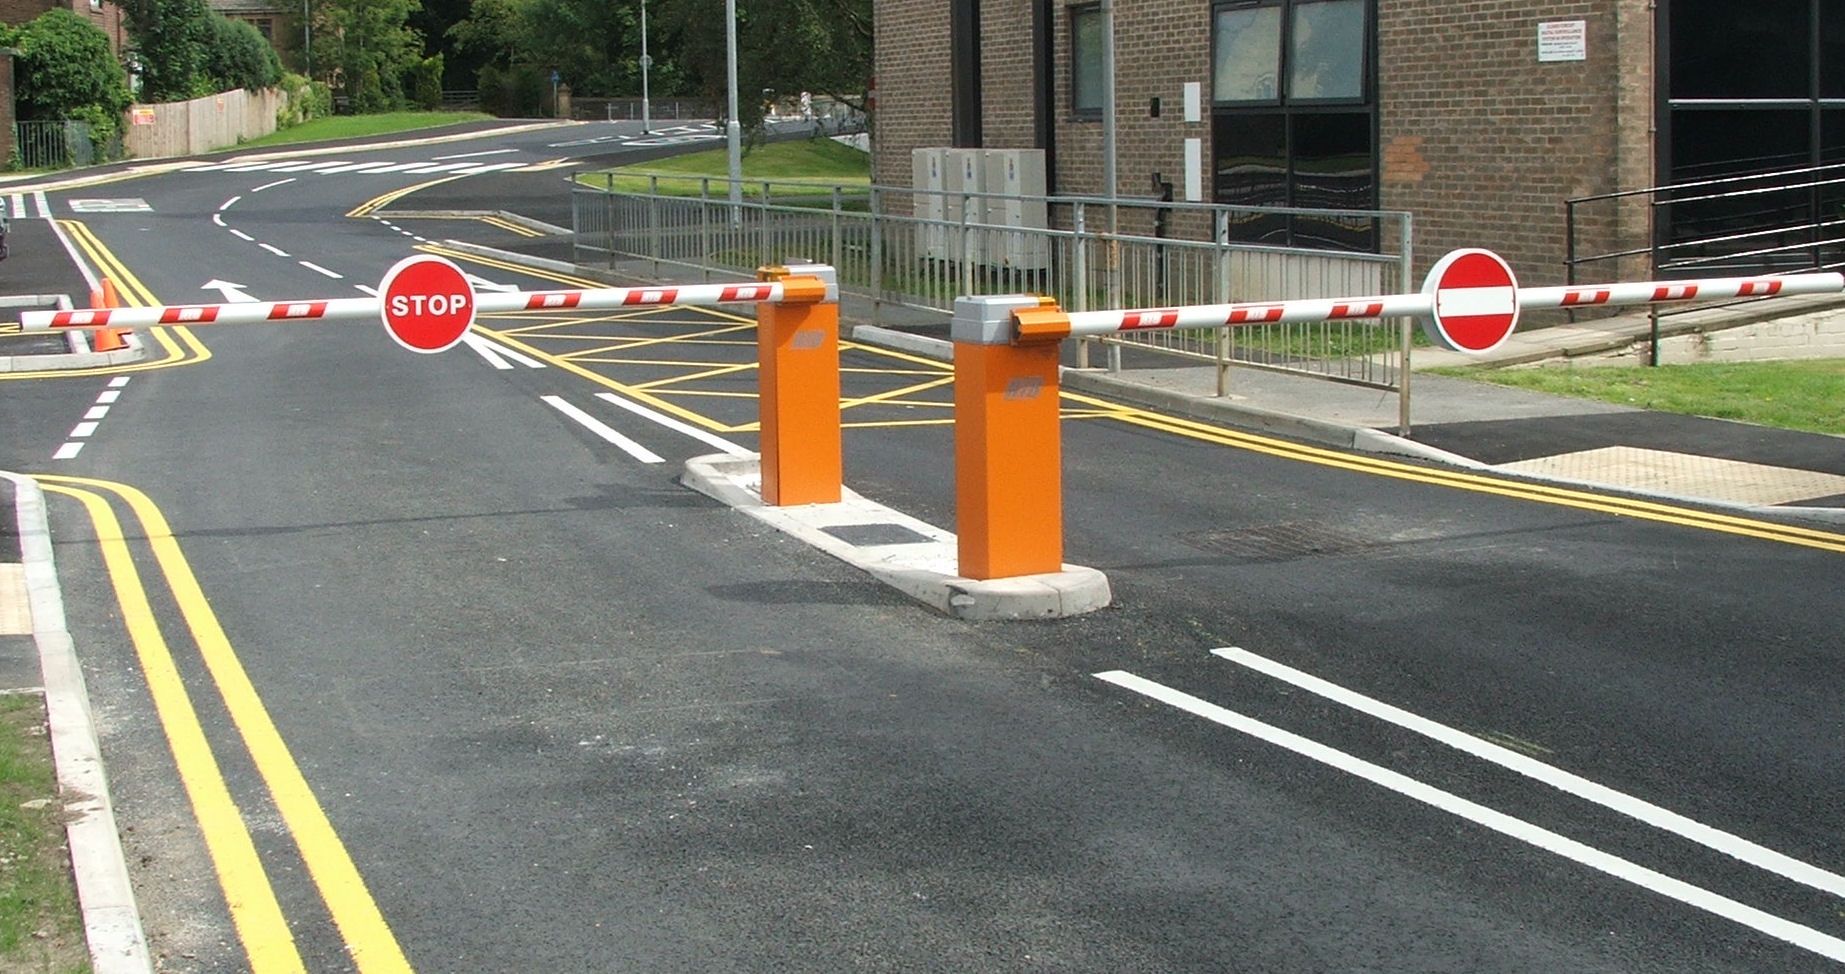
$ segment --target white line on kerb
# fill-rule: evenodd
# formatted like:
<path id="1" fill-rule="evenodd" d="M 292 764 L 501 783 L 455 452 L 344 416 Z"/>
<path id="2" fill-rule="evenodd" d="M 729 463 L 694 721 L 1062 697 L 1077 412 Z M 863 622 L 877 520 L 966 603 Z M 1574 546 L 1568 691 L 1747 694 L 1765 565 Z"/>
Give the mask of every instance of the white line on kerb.
<path id="1" fill-rule="evenodd" d="M 1239 648 L 1212 649 L 1214 655 L 1285 682 L 1365 714 L 1383 720 L 1473 756 L 1491 762 L 1565 792 L 1689 840 L 1762 869 L 1837 896 L 1845 896 L 1845 877 L 1783 854 L 1537 760 Z"/>
<path id="2" fill-rule="evenodd" d="M 597 393 L 598 398 L 661 425 L 701 441 L 733 456 L 750 456 L 752 452 L 712 433 L 698 428 L 652 409 L 610 393 Z"/>
<path id="3" fill-rule="evenodd" d="M 1428 785 L 1346 753 L 1124 671 L 1094 673 L 1095 677 L 1381 786 L 1402 795 L 1581 864 L 1595 870 L 1745 926 L 1833 960 L 1845 962 L 1845 941 L 1652 870 L 1529 823 Z"/>
<path id="4" fill-rule="evenodd" d="M 343 275 L 307 261 L 299 261 L 298 263 L 305 268 L 309 269 L 329 278 L 336 279 L 343 279 Z"/>
<path id="5" fill-rule="evenodd" d="M 542 396 L 542 400 L 602 438 L 644 463 L 664 463 L 663 458 L 596 419 L 558 396 Z"/>

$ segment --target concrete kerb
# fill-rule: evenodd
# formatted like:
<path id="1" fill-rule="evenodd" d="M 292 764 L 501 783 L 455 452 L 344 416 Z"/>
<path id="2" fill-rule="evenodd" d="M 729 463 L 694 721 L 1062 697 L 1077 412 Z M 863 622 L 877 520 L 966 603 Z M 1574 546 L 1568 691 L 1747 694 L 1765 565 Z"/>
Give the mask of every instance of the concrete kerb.
<path id="1" fill-rule="evenodd" d="M 720 454 L 689 459 L 682 477 L 682 483 L 869 574 L 903 594 L 956 618 L 972 621 L 1068 618 L 1109 606 L 1113 597 L 1106 575 L 1089 567 L 1065 565 L 1062 572 L 989 580 L 968 579 L 955 573 L 958 558 L 955 535 L 843 489 L 839 503 L 775 507 L 761 501 L 759 458 Z M 856 531 L 909 536 L 891 543 L 854 544 L 847 538 Z"/>
<path id="2" fill-rule="evenodd" d="M 93 969 L 98 974 L 151 974 L 153 967 L 123 853 L 82 670 L 68 629 L 58 584 L 43 493 L 31 478 L 0 471 L 15 487 L 15 503 L 35 641 L 39 652 L 49 730 L 74 876 Z"/>
<path id="3" fill-rule="evenodd" d="M 87 334 L 79 330 L 72 330 L 66 335 L 73 351 L 62 353 L 0 356 L 0 373 L 50 371 L 93 368 L 110 368 L 140 361 L 147 356 L 146 345 L 137 331 L 122 335 L 126 347 L 108 352 L 95 352 L 90 349 Z"/>
<path id="4" fill-rule="evenodd" d="M 253 163 L 288 158 L 309 157 L 325 155 L 448 143 L 583 124 L 575 121 L 559 119 L 504 127 L 480 129 L 467 132 L 398 139 L 378 142 L 344 143 L 339 145 L 291 149 L 283 146 L 275 151 L 234 156 L 221 161 L 233 163 Z"/>

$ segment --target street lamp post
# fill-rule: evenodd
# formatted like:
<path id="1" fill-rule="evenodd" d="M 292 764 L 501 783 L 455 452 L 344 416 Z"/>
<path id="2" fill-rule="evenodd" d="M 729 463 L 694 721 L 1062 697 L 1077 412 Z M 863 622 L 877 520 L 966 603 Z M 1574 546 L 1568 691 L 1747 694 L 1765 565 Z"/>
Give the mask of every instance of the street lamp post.
<path id="1" fill-rule="evenodd" d="M 741 223 L 741 136 L 739 119 L 736 15 L 735 10 L 735 0 L 726 0 L 727 85 L 728 89 L 728 115 L 726 129 L 728 148 L 730 187 L 733 227 Z"/>
<path id="2" fill-rule="evenodd" d="M 305 71 L 307 77 L 311 80 L 313 75 L 311 53 L 311 13 L 309 5 L 310 0 L 303 0 L 303 23 Z"/>
<path id="3" fill-rule="evenodd" d="M 647 47 L 647 24 L 645 0 L 641 0 L 640 12 L 641 51 L 639 65 L 641 74 L 643 134 L 651 133 L 649 87 L 649 70 L 651 62 Z"/>

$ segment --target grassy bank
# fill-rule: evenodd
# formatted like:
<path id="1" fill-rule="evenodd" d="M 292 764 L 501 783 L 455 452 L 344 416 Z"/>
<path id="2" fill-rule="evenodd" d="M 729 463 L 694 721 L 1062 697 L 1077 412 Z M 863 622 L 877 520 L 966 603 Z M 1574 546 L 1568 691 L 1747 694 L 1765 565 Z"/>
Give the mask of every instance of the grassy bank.
<path id="1" fill-rule="evenodd" d="M 775 194 L 828 194 L 834 185 L 861 189 L 870 186 L 870 155 L 830 139 L 768 143 L 743 153 L 741 161 L 744 180 L 773 181 Z M 606 187 L 612 177 L 616 191 L 641 193 L 650 190 L 650 177 L 659 177 L 658 191 L 661 195 L 699 196 L 702 178 L 729 180 L 727 149 L 718 148 L 582 175 L 578 178 L 587 186 Z M 722 183 L 712 189 L 716 196 L 728 191 Z"/>
<path id="2" fill-rule="evenodd" d="M 0 695 L 0 970 L 63 973 L 90 970 L 66 847 L 41 699 L 33 695 Z"/>
<path id="3" fill-rule="evenodd" d="M 1647 367 L 1607 367 L 1437 370 L 1445 374 L 1555 394 L 1597 400 L 1655 410 L 1742 421 L 1775 427 L 1831 434 L 1845 434 L 1845 359 L 1750 363 L 1720 363 Z"/>
<path id="4" fill-rule="evenodd" d="M 379 114 L 330 116 L 313 119 L 296 126 L 279 131 L 271 135 L 241 143 L 239 148 L 253 148 L 309 142 L 330 141 L 392 134 L 491 118 L 492 116 L 476 112 L 396 112 Z"/>

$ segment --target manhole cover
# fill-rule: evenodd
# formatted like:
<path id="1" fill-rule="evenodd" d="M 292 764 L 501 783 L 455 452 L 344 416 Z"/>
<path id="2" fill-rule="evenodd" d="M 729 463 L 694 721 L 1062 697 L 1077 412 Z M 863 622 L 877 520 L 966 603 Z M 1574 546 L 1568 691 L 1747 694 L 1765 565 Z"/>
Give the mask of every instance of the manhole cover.
<path id="1" fill-rule="evenodd" d="M 933 539 L 901 525 L 892 523 L 835 526 L 822 528 L 826 533 L 857 547 L 930 543 Z"/>
<path id="2" fill-rule="evenodd" d="M 1175 540 L 1203 551 L 1252 560 L 1281 560 L 1301 557 L 1356 552 L 1375 547 L 1379 542 L 1368 537 L 1310 522 L 1287 522 L 1245 528 L 1213 530 L 1176 535 Z"/>

